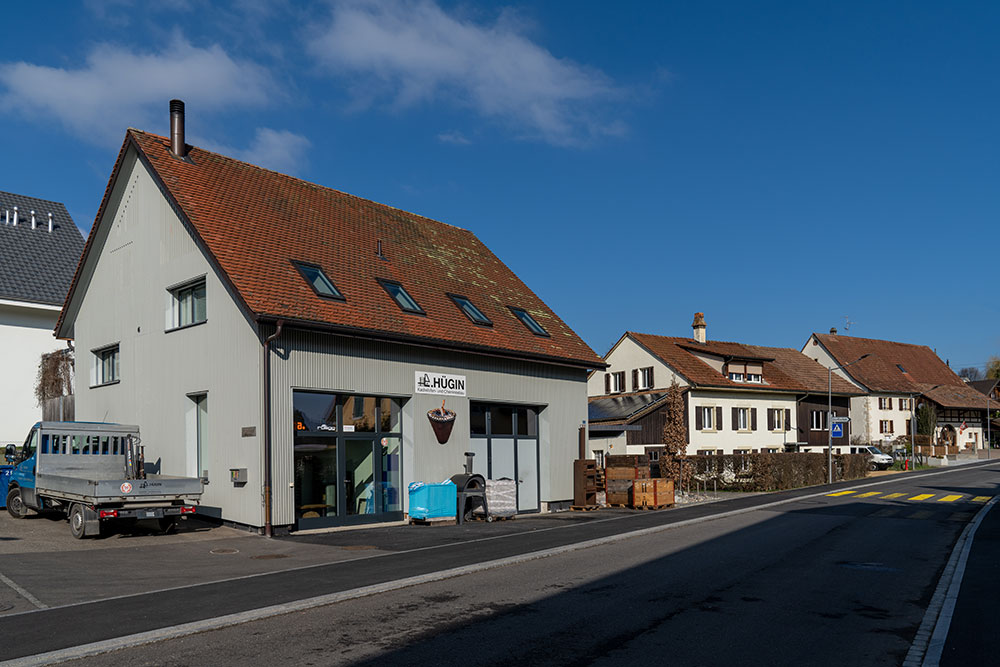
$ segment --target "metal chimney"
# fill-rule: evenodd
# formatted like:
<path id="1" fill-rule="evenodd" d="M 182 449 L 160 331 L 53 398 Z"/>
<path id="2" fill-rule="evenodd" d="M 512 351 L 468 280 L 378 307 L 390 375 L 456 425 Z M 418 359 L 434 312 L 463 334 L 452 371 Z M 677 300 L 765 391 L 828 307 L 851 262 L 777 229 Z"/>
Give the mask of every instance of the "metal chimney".
<path id="1" fill-rule="evenodd" d="M 31 209 L 30 213 L 31 227 L 34 231 L 37 227 L 35 213 L 35 211 Z"/>
<path id="2" fill-rule="evenodd" d="M 50 211 L 50 213 L 48 213 L 48 231 L 50 234 L 53 230 L 53 215 Z"/>
<path id="3" fill-rule="evenodd" d="M 18 222 L 18 207 L 14 205 L 13 209 L 14 213 L 13 220 L 13 226 L 17 226 Z"/>
<path id="4" fill-rule="evenodd" d="M 185 106 L 183 101 L 176 99 L 169 101 L 170 119 L 170 131 L 171 151 L 178 157 L 182 158 L 186 156 L 187 152 L 187 148 L 185 142 Z"/>

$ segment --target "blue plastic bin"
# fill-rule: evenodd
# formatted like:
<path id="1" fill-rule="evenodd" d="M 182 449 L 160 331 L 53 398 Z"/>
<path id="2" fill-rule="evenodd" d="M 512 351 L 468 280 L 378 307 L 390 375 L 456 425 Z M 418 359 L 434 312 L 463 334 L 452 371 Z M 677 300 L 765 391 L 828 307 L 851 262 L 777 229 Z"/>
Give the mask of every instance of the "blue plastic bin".
<path id="1" fill-rule="evenodd" d="M 5 508 L 8 489 L 14 466 L 10 465 L 0 465 L 0 509 Z"/>
<path id="2" fill-rule="evenodd" d="M 449 480 L 440 484 L 428 484 L 421 482 L 413 482 L 408 486 L 409 506 L 409 517 L 420 520 L 434 518 L 455 517 L 457 510 L 457 489 L 455 484 Z"/>

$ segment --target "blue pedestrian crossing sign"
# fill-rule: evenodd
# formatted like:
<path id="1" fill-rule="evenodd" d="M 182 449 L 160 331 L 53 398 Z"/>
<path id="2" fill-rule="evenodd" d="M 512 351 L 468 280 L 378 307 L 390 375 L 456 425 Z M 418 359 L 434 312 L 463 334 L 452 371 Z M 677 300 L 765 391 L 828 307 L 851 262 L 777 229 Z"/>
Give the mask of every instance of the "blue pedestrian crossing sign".
<path id="1" fill-rule="evenodd" d="M 831 430 L 831 436 L 835 438 L 839 438 L 844 436 L 844 423 L 833 423 Z"/>

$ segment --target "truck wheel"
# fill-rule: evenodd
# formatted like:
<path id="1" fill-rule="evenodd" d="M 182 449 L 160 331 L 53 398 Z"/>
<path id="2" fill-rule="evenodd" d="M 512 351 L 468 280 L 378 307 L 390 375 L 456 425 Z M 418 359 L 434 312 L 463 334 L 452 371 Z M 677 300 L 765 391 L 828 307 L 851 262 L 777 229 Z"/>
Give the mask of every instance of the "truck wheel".
<path id="1" fill-rule="evenodd" d="M 18 488 L 14 488 L 9 490 L 6 501 L 6 505 L 8 512 L 13 518 L 22 519 L 28 515 L 27 507 L 25 506 Z"/>
<path id="2" fill-rule="evenodd" d="M 71 508 L 69 516 L 69 521 L 71 533 L 74 538 L 81 539 L 85 536 L 85 519 L 83 506 L 78 503 L 74 503 Z"/>

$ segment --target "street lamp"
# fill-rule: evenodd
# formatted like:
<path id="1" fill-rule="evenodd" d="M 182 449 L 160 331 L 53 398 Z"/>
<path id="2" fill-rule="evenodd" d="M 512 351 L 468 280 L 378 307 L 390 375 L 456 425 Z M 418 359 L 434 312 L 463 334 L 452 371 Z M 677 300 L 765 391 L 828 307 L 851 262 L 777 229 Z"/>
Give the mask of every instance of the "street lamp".
<path id="1" fill-rule="evenodd" d="M 827 419 L 828 441 L 828 484 L 832 484 L 833 480 L 832 467 L 832 425 L 833 421 L 832 400 L 832 371 L 842 369 L 854 364 L 870 356 L 872 353 L 867 353 L 857 359 L 849 363 L 839 366 L 828 368 L 828 408 Z"/>

